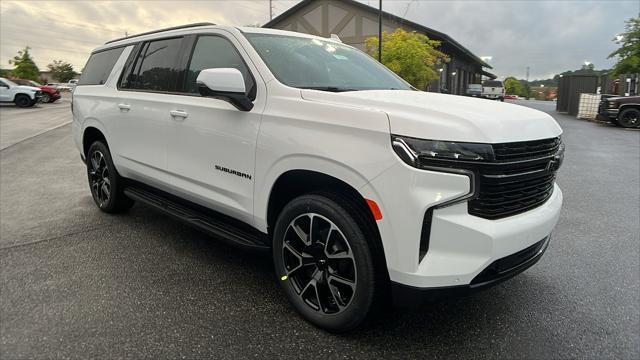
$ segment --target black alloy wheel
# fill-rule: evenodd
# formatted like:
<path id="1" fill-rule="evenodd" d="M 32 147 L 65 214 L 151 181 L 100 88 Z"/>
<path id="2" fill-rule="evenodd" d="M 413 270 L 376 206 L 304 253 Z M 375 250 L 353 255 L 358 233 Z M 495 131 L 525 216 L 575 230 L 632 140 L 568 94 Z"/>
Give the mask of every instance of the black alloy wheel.
<path id="1" fill-rule="evenodd" d="M 100 141 L 95 141 L 89 148 L 87 152 L 87 174 L 91 192 L 94 201 L 101 210 L 108 213 L 116 213 L 124 211 L 128 209 L 134 204 L 133 200 L 124 195 L 123 180 L 117 172 L 113 163 L 108 147 Z"/>
<path id="2" fill-rule="evenodd" d="M 22 108 L 32 106 L 32 101 L 27 95 L 21 94 L 16 95 L 16 96 L 14 101 L 17 106 Z"/>
<path id="3" fill-rule="evenodd" d="M 44 92 L 40 99 L 41 102 L 43 103 L 47 103 L 51 102 L 51 96 L 49 94 L 45 93 Z"/>
<path id="4" fill-rule="evenodd" d="M 99 150 L 94 150 L 91 154 L 90 160 L 88 164 L 88 172 L 90 185 L 92 194 L 98 206 L 101 208 L 110 201 L 111 193 L 111 181 L 109 177 L 110 173 L 106 161 L 104 154 Z"/>
<path id="5" fill-rule="evenodd" d="M 620 113 L 618 117 L 617 122 L 620 126 L 627 128 L 636 128 L 640 127 L 640 109 L 632 108 L 628 108 L 630 109 L 625 109 Z"/>
<path id="6" fill-rule="evenodd" d="M 333 332 L 343 332 L 351 330 L 359 326 L 375 313 L 382 303 L 385 282 L 381 266 L 386 264 L 374 265 L 377 248 L 372 245 L 374 238 L 371 228 L 365 220 L 365 210 L 357 202 L 332 193 L 313 193 L 300 196 L 290 201 L 280 213 L 274 227 L 273 236 L 273 258 L 277 277 L 288 299 L 293 306 L 306 320 L 323 329 Z"/>
<path id="7" fill-rule="evenodd" d="M 320 214 L 312 213 L 305 213 L 292 220 L 287 228 L 282 246 L 282 257 L 284 262 L 285 274 L 293 286 L 298 297 L 313 310 L 326 314 L 336 314 L 341 312 L 350 304 L 355 292 L 357 281 L 357 273 L 353 252 L 345 236 L 333 222 Z"/>

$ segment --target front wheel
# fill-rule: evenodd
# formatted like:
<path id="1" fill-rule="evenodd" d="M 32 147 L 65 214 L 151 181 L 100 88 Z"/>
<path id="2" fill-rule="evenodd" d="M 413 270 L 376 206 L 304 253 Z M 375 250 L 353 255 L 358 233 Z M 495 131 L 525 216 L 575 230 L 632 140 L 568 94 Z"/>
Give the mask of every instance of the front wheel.
<path id="1" fill-rule="evenodd" d="M 87 172 L 91 193 L 94 201 L 101 210 L 108 213 L 116 213 L 124 211 L 130 208 L 134 202 L 124 194 L 124 188 L 122 183 L 122 179 L 117 172 L 113 163 L 108 147 L 102 141 L 95 141 L 89 148 L 87 155 Z"/>
<path id="2" fill-rule="evenodd" d="M 620 112 L 617 119 L 617 125 L 627 128 L 636 128 L 640 127 L 640 109 L 632 108 L 628 108 Z"/>
<path id="3" fill-rule="evenodd" d="M 328 331 L 343 332 L 356 328 L 367 318 L 373 306 L 378 286 L 371 248 L 368 241 L 372 241 L 371 235 L 358 224 L 353 208 L 340 203 L 337 198 L 315 194 L 301 196 L 293 200 L 283 209 L 275 225 L 273 248 L 273 257 L 277 276 L 290 302 L 304 318 L 315 325 Z"/>
<path id="4" fill-rule="evenodd" d="M 35 104 L 30 98 L 30 97 L 24 94 L 17 94 L 15 98 L 14 103 L 19 107 L 23 108 L 32 106 Z"/>
<path id="5" fill-rule="evenodd" d="M 51 102 L 51 96 L 49 94 L 43 93 L 43 94 L 40 100 L 41 100 L 42 103 L 47 103 Z"/>

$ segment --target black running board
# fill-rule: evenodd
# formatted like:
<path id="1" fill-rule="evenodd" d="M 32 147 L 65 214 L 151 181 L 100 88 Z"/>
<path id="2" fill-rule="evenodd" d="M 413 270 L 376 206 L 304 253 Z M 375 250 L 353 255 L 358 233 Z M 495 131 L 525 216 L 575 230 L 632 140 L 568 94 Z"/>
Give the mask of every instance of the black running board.
<path id="1" fill-rule="evenodd" d="M 196 204 L 191 203 L 157 190 L 131 184 L 128 184 L 124 191 L 125 195 L 136 201 L 144 203 L 150 206 L 197 228 L 209 234 L 213 235 L 230 244 L 245 249 L 262 251 L 270 249 L 268 235 L 261 232 L 242 222 Z"/>

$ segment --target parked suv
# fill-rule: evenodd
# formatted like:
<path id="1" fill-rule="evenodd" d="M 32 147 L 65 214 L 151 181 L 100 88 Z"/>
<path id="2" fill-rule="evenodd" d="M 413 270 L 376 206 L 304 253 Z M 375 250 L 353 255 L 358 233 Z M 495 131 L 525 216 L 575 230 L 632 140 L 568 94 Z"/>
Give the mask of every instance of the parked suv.
<path id="1" fill-rule="evenodd" d="M 19 85 L 5 78 L 0 78 L 0 102 L 4 103 L 9 102 L 15 103 L 18 107 L 31 107 L 37 103 L 42 95 L 42 92 L 39 88 L 31 86 L 25 86 Z"/>
<path id="2" fill-rule="evenodd" d="M 42 85 L 32 80 L 22 79 L 12 79 L 13 82 L 19 85 L 30 86 L 39 88 L 43 92 L 40 101 L 43 103 L 52 103 L 61 98 L 60 92 L 57 88 L 50 86 L 46 85 Z"/>
<path id="3" fill-rule="evenodd" d="M 420 304 L 421 300 L 488 287 L 523 271 L 539 260 L 549 243 L 560 212 L 563 196 L 554 179 L 564 156 L 560 128 L 550 115 L 520 106 L 418 91 L 367 55 L 336 40 L 272 29 L 223 27 L 210 24 L 195 24 L 114 40 L 92 52 L 72 98 L 74 140 L 86 165 L 91 194 L 98 208 L 107 213 L 125 211 L 136 201 L 153 207 L 238 246 L 271 252 L 277 278 L 293 307 L 309 322 L 336 333 L 352 329 L 391 300 L 400 305 Z"/>
<path id="4" fill-rule="evenodd" d="M 485 80 L 482 85 L 482 97 L 495 100 L 504 101 L 505 89 L 502 81 L 494 80 Z"/>
<path id="5" fill-rule="evenodd" d="M 600 102 L 598 112 L 601 116 L 609 120 L 615 125 L 628 128 L 640 128 L 640 96 L 606 96 L 605 94 Z"/>

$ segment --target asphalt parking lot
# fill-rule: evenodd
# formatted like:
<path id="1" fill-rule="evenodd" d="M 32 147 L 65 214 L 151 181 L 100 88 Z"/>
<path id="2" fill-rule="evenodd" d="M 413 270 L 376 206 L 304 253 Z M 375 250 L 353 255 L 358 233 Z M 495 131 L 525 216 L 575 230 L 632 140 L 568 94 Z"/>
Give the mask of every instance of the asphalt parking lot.
<path id="1" fill-rule="evenodd" d="M 71 119 L 68 106 L 43 104 L 34 109 L 0 108 L 3 148 L 0 153 L 0 359 L 37 358 L 343 358 L 638 358 L 640 352 L 640 133 L 554 114 L 552 103 L 522 101 L 525 105 L 551 112 L 562 126 L 568 151 L 558 179 L 566 202 L 549 250 L 537 265 L 515 278 L 482 293 L 432 304 L 415 311 L 389 311 L 378 321 L 357 332 L 339 336 L 319 331 L 296 315 L 277 286 L 269 257 L 239 251 L 139 204 L 126 215 L 110 216 L 98 211 L 91 199 L 83 166 L 72 142 L 69 124 L 44 133 L 54 116 L 58 125 Z"/>

